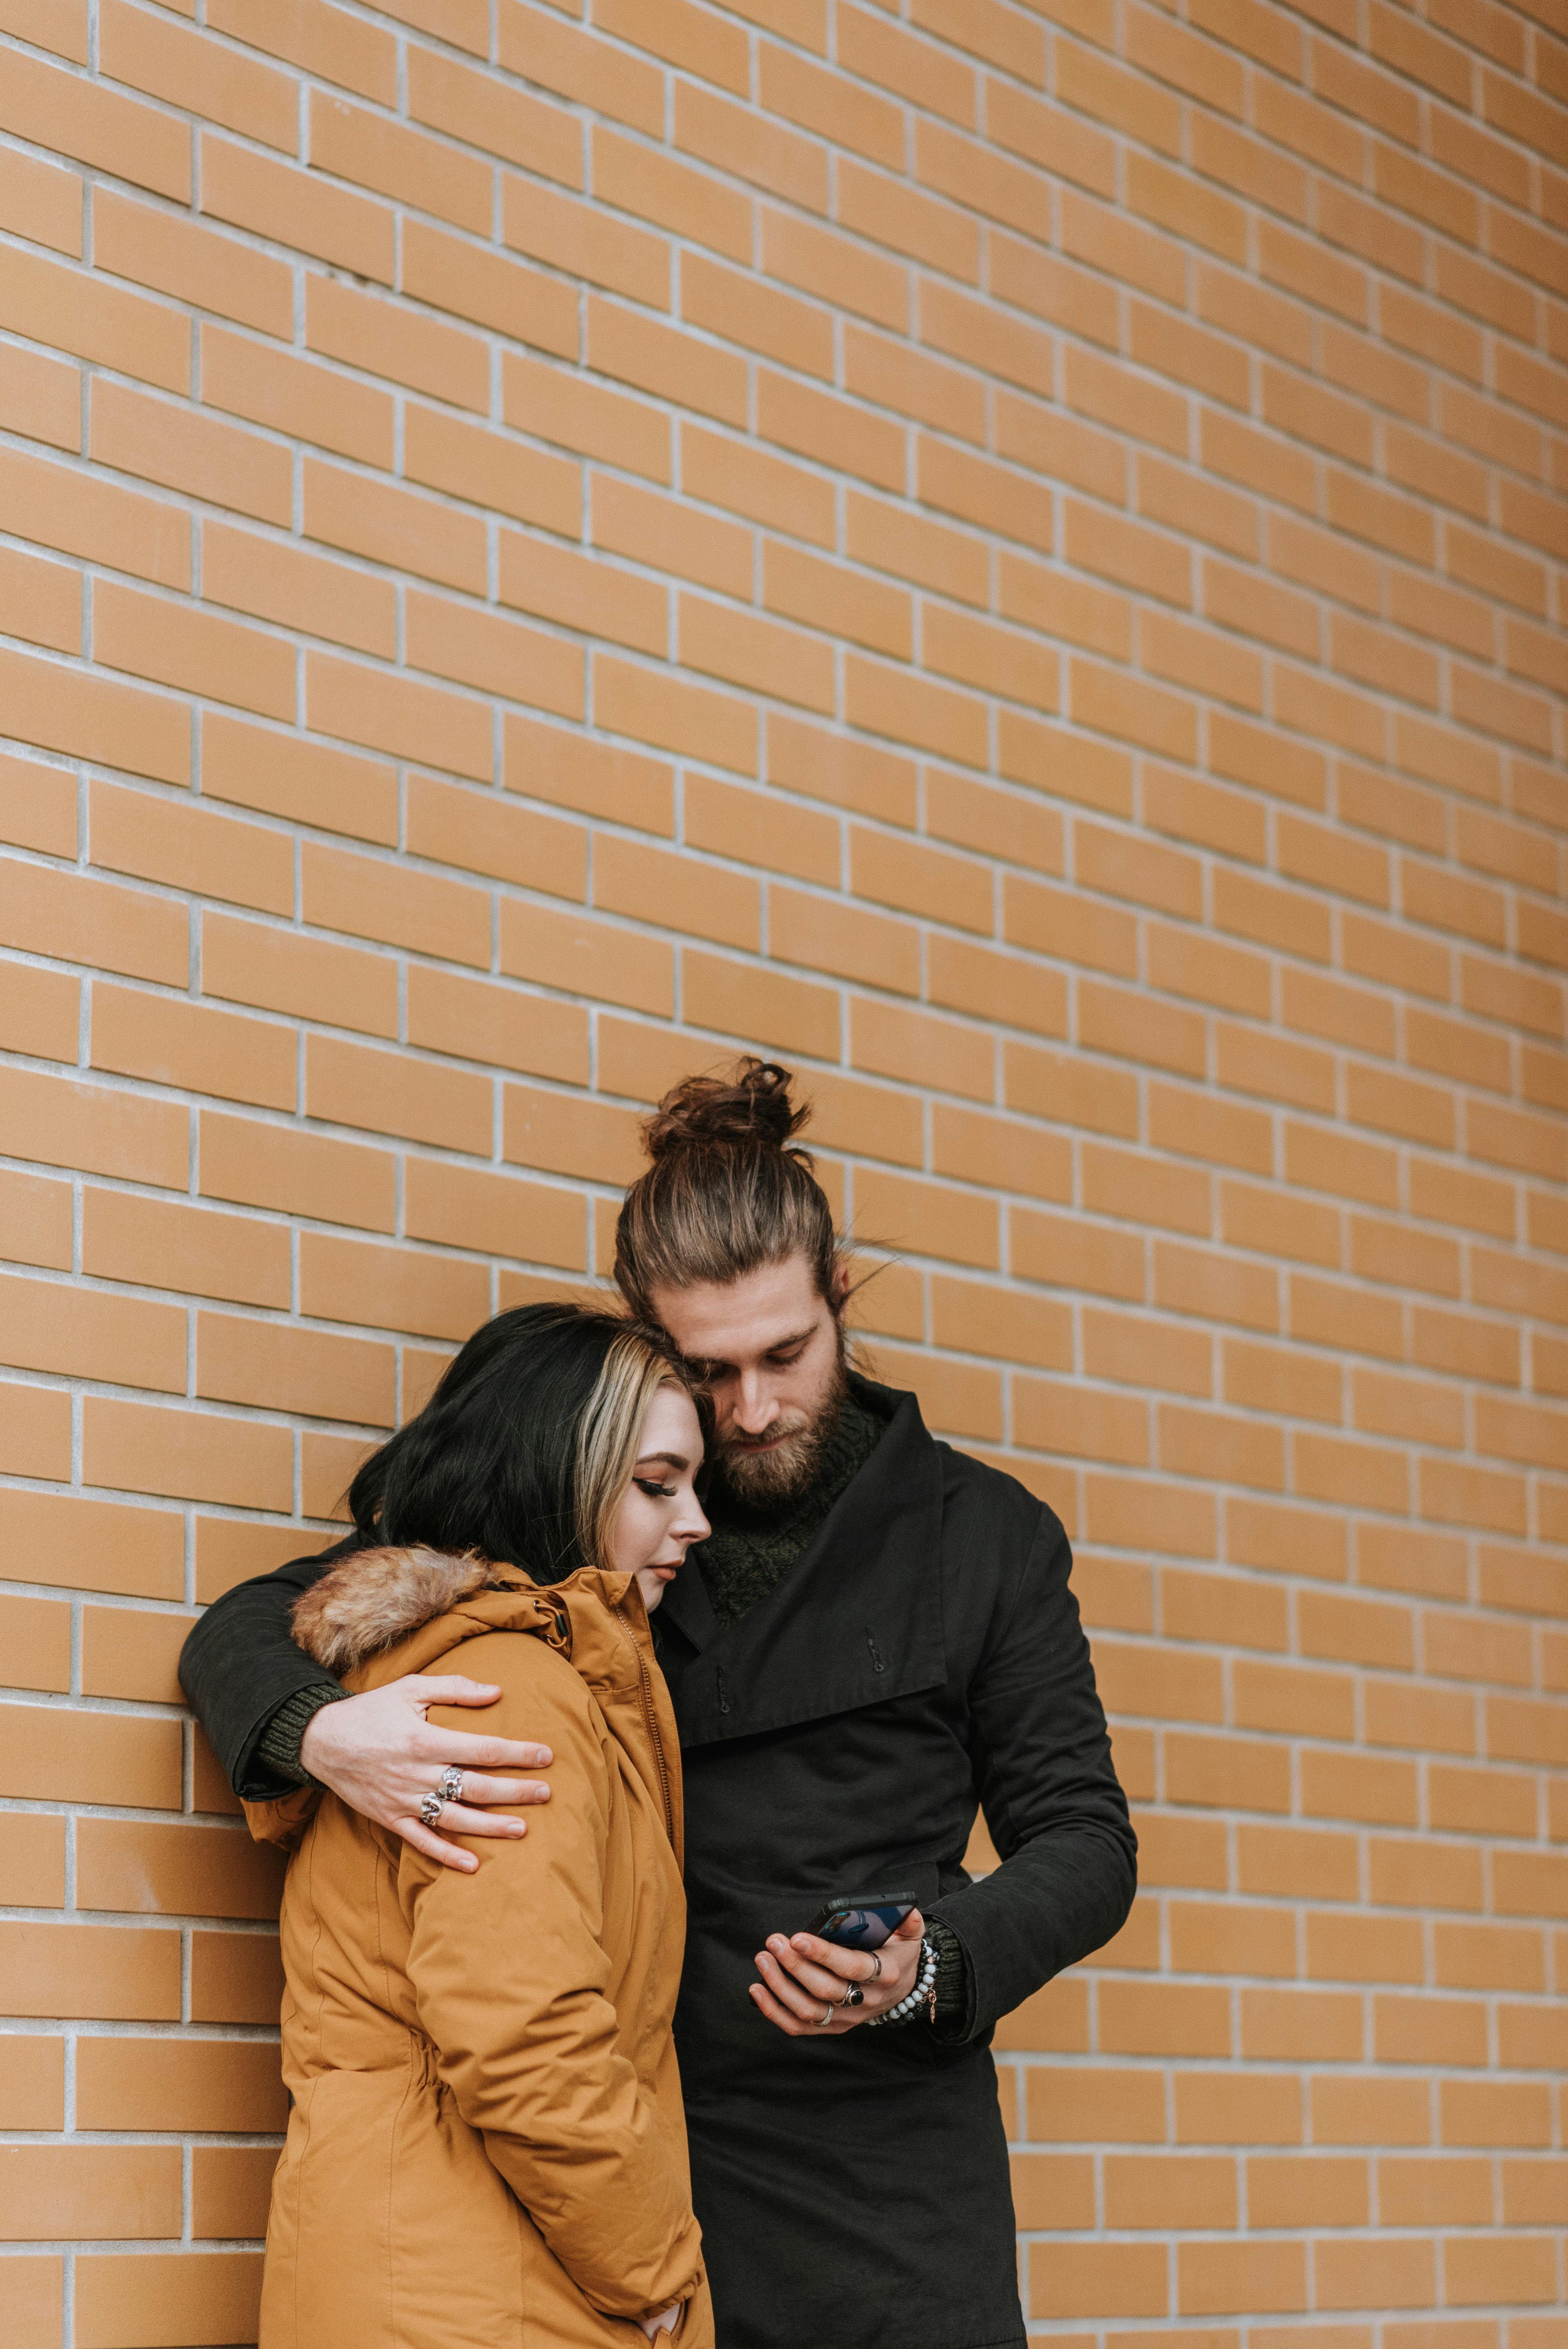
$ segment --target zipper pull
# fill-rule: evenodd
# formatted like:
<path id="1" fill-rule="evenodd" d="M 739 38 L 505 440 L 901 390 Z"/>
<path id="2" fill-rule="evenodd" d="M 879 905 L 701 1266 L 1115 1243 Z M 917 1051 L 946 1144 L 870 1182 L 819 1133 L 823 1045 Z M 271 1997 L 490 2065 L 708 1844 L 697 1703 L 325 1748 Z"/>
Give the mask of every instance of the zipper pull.
<path id="1" fill-rule="evenodd" d="M 868 1626 L 865 1633 L 866 1642 L 872 1660 L 874 1671 L 879 1674 L 884 1672 L 885 1665 L 880 1651 L 872 1631 Z"/>

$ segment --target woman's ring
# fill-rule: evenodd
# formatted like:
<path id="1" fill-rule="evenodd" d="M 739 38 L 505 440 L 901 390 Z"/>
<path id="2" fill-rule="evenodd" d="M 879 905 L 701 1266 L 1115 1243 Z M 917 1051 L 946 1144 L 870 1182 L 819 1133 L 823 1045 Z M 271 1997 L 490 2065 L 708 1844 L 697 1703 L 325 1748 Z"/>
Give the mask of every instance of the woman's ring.
<path id="1" fill-rule="evenodd" d="M 443 1769 L 438 1784 L 437 1792 L 442 1800 L 456 1803 L 461 1803 L 464 1772 L 452 1764 Z"/>
<path id="2" fill-rule="evenodd" d="M 425 1826 L 434 1828 L 445 1806 L 444 1798 L 438 1791 L 432 1790 L 422 1798 L 419 1807 L 419 1816 Z"/>

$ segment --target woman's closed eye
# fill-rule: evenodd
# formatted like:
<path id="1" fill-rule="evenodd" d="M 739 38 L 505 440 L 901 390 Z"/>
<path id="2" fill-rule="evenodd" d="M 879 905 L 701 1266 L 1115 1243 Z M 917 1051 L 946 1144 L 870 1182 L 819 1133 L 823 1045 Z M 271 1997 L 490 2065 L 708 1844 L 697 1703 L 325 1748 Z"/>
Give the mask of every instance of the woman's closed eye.
<path id="1" fill-rule="evenodd" d="M 634 1482 L 639 1489 L 651 1497 L 670 1498 L 676 1497 L 678 1487 L 653 1479 L 634 1478 Z"/>

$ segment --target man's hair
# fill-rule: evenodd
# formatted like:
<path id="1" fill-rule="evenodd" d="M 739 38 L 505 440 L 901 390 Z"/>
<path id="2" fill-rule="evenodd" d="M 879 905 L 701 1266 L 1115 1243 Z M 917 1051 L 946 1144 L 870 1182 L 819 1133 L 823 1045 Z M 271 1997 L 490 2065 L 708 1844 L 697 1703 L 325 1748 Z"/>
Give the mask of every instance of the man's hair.
<path id="1" fill-rule="evenodd" d="M 658 1387 L 670 1381 L 689 1391 L 687 1377 L 661 1333 L 642 1329 L 619 1314 L 551 1302 L 511 1309 L 485 1323 L 454 1357 L 425 1407 L 363 1464 L 350 1486 L 349 1506 L 361 1543 L 469 1553 L 522 1570 L 537 1583 L 552 1584 L 584 1565 L 609 1568 L 613 1518 L 631 1478 L 649 1404 Z"/>
<path id="2" fill-rule="evenodd" d="M 670 1090 L 643 1129 L 650 1166 L 627 1192 L 617 1223 L 614 1277 L 633 1314 L 652 1322 L 654 1291 L 707 1283 L 727 1286 L 758 1268 L 801 1253 L 808 1260 L 818 1289 L 836 1312 L 841 1255 L 830 1204 L 814 1174 L 812 1157 L 792 1139 L 810 1118 L 810 1105 L 791 1102 L 791 1072 L 776 1063 L 747 1054 L 723 1077 L 692 1076 Z"/>

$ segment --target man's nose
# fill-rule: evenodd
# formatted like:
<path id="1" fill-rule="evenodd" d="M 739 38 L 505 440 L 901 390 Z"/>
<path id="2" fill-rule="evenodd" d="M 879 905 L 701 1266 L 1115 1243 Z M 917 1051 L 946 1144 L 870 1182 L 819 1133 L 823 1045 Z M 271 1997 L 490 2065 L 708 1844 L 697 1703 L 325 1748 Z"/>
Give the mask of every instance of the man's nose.
<path id="1" fill-rule="evenodd" d="M 755 1375 L 742 1372 L 733 1418 L 747 1434 L 761 1434 L 778 1415 L 779 1404 L 765 1381 Z"/>

